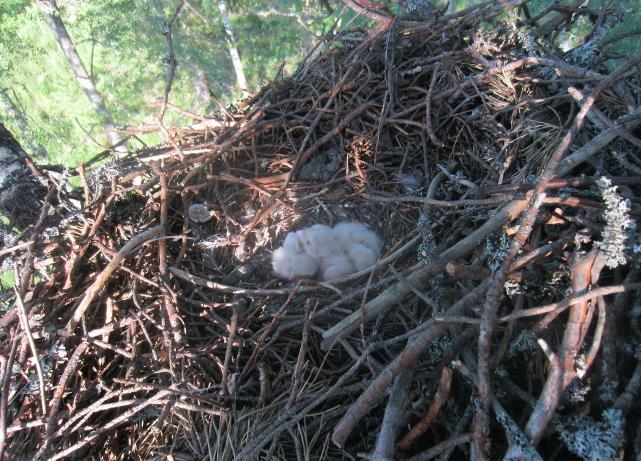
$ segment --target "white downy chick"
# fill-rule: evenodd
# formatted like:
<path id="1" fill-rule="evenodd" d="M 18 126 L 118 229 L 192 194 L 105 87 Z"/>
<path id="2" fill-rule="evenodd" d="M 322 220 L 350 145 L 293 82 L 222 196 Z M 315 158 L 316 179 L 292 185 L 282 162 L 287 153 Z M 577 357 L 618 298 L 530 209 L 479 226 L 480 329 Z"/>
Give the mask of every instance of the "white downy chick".
<path id="1" fill-rule="evenodd" d="M 322 259 L 320 265 L 320 273 L 322 280 L 326 281 L 344 277 L 355 272 L 355 268 L 348 256 L 341 251 L 336 253 Z"/>
<path id="2" fill-rule="evenodd" d="M 380 255 L 371 249 L 360 243 L 356 243 L 347 249 L 346 252 L 347 257 L 355 269 L 353 272 L 361 271 L 375 264 L 377 261 Z"/>
<path id="3" fill-rule="evenodd" d="M 329 257 L 331 255 L 336 253 L 338 249 L 337 240 L 332 229 L 328 226 L 321 224 L 316 224 L 308 228 L 302 229 L 297 232 L 298 237 L 302 243 L 305 252 L 311 257 L 320 259 Z"/>
<path id="4" fill-rule="evenodd" d="M 315 276 L 318 271 L 320 262 L 319 258 L 315 258 L 306 253 L 297 233 L 291 231 L 286 237 L 283 246 L 275 250 L 272 255 L 272 266 L 275 272 L 282 278 L 289 280 L 293 280 L 299 278 L 310 278 Z"/>
<path id="5" fill-rule="evenodd" d="M 297 232 L 291 232 L 286 235 L 283 245 L 286 250 L 293 254 L 302 253 L 305 251 L 304 247 L 301 241 Z"/>
<path id="6" fill-rule="evenodd" d="M 379 258 L 381 254 L 381 249 L 382 243 L 380 237 L 373 231 L 363 224 L 354 222 L 342 222 L 335 225 L 333 230 L 344 251 L 346 251 L 355 245 L 358 244 L 362 245 L 371 251 L 375 256 L 375 260 Z"/>

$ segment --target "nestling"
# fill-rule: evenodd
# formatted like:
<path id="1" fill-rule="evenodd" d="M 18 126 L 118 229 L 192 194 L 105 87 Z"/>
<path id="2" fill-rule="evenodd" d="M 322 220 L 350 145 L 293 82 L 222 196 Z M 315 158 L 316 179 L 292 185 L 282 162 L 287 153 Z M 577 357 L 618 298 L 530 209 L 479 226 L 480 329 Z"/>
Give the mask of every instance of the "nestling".
<path id="1" fill-rule="evenodd" d="M 315 258 L 325 258 L 337 252 L 337 244 L 333 229 L 328 226 L 321 224 L 316 224 L 310 227 L 300 230 L 297 233 L 306 253 Z"/>
<path id="2" fill-rule="evenodd" d="M 276 249 L 272 256 L 272 264 L 274 271 L 279 277 L 289 280 L 300 278 L 310 278 L 316 276 L 323 280 L 331 280 L 344 277 L 374 265 L 381 255 L 381 241 L 377 234 L 362 224 L 356 223 L 342 222 L 331 228 L 325 225 L 319 224 L 287 234 L 282 247 Z"/>
<path id="3" fill-rule="evenodd" d="M 294 252 L 285 247 L 279 247 L 272 253 L 272 266 L 275 273 L 280 277 L 288 280 L 292 280 L 300 278 L 311 278 L 315 276 L 319 268 L 319 259 L 310 256 L 304 252 Z"/>
<path id="4" fill-rule="evenodd" d="M 381 247 L 382 243 L 380 237 L 373 231 L 361 223 L 351 222 L 342 222 L 335 225 L 333 229 L 341 245 L 345 251 L 354 245 L 357 244 L 363 245 L 374 253 L 376 259 L 380 258 Z"/>
<path id="5" fill-rule="evenodd" d="M 349 258 L 342 251 L 336 254 L 333 254 L 325 258 L 321 259 L 320 266 L 320 278 L 325 281 L 344 277 L 355 272 L 356 270 Z"/>

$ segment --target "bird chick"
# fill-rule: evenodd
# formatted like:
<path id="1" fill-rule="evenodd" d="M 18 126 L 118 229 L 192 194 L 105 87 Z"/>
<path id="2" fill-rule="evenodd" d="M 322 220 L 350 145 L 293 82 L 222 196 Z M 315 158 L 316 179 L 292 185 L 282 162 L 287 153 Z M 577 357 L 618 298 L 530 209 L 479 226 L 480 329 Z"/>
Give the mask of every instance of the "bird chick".
<path id="1" fill-rule="evenodd" d="M 375 262 L 380 256 L 382 243 L 380 237 L 373 231 L 361 223 L 351 222 L 342 222 L 335 225 L 333 229 L 337 239 L 344 251 L 347 251 L 355 245 L 361 245 L 370 250 L 374 254 Z"/>
<path id="2" fill-rule="evenodd" d="M 326 281 L 344 277 L 355 272 L 355 267 L 347 256 L 341 250 L 340 252 L 332 254 L 327 257 L 321 259 L 320 266 L 320 273 L 322 280 Z"/>
<path id="3" fill-rule="evenodd" d="M 380 254 L 360 243 L 356 243 L 346 249 L 346 256 L 354 268 L 354 272 L 363 270 L 375 264 L 378 259 Z"/>
<path id="4" fill-rule="evenodd" d="M 325 258 L 337 252 L 337 242 L 333 230 L 328 226 L 320 224 L 316 224 L 308 228 L 302 229 L 297 232 L 298 237 L 301 242 L 306 253 L 311 256 L 318 259 Z"/>
<path id="5" fill-rule="evenodd" d="M 293 254 L 303 253 L 305 250 L 302 241 L 301 241 L 297 232 L 291 232 L 286 235 L 283 246 L 286 250 Z"/>
<path id="6" fill-rule="evenodd" d="M 319 259 L 311 257 L 306 252 L 295 252 L 283 246 L 276 249 L 272 255 L 272 266 L 274 271 L 278 276 L 287 280 L 292 280 L 300 278 L 311 278 L 315 276 L 319 268 Z"/>

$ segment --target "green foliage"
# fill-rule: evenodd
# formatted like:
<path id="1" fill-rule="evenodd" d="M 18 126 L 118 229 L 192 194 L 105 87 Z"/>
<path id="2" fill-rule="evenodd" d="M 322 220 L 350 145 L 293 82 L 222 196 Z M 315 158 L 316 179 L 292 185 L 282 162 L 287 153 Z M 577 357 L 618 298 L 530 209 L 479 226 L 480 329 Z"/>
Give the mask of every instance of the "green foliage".
<path id="1" fill-rule="evenodd" d="M 10 89 L 15 103 L 26 116 L 32 137 L 48 151 L 50 162 L 74 165 L 95 155 L 106 140 L 103 126 L 74 77 L 65 58 L 45 22 L 37 3 L 30 0 L 5 0 L 0 3 L 0 88 Z M 90 2 L 58 0 L 63 20 L 84 62 L 116 123 L 131 126 L 154 124 L 158 111 L 157 103 L 162 99 L 169 70 L 165 63 L 168 51 L 162 28 L 163 22 L 173 14 L 177 1 L 159 2 L 155 0 L 94 0 Z M 331 16 L 314 0 L 227 0 L 236 42 L 251 91 L 257 89 L 274 76 L 283 61 L 287 61 L 286 73 L 294 71 L 299 60 L 314 46 L 314 35 L 327 34 L 334 27 L 340 30 L 366 26 L 372 23 L 350 11 L 339 18 L 338 8 Z M 190 112 L 212 113 L 219 103 L 226 104 L 240 96 L 221 19 L 218 0 L 194 0 L 184 7 L 173 28 L 173 39 L 178 67 L 170 98 L 171 103 Z M 635 0 L 616 0 L 615 4 L 630 10 L 611 34 L 630 31 L 641 20 Z M 612 49 L 618 52 L 641 47 L 641 37 L 635 36 L 614 45 Z M 165 117 L 166 125 L 190 124 L 190 119 L 170 108 Z M 550 0 L 532 0 L 530 8 L 534 15 L 550 4 Z M 13 122 L 0 112 L 0 118 L 17 137 L 19 133 Z M 157 133 L 140 137 L 144 142 L 153 144 L 163 140 Z M 460 10 L 480 0 L 456 0 L 454 10 Z M 577 41 L 590 30 L 586 24 L 586 31 L 573 32 Z M 438 0 L 439 7 L 445 6 L 445 0 Z M 340 7 L 340 2 L 336 0 L 332 4 Z"/>
<path id="2" fill-rule="evenodd" d="M 15 283 L 14 276 L 13 272 L 4 272 L 0 273 L 0 291 L 4 291 L 13 287 Z M 0 314 L 4 313 L 8 309 L 8 304 L 2 305 L 4 304 L 0 303 Z"/>

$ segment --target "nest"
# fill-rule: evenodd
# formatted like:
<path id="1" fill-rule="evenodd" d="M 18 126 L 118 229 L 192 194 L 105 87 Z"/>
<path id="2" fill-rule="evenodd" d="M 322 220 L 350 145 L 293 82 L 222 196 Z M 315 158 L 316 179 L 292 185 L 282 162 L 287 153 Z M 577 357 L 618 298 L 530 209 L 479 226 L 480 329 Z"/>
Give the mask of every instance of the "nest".
<path id="1" fill-rule="evenodd" d="M 292 77 L 280 77 L 235 108 L 188 128 L 168 130 L 173 142 L 131 154 L 80 174 L 84 192 L 82 211 L 60 222 L 58 235 L 32 240 L 12 255 L 24 266 L 18 290 L 4 297 L 9 311 L 2 320 L 2 447 L 11 459 L 35 458 L 256 459 L 469 459 L 471 450 L 478 459 L 568 459 L 608 459 L 641 450 L 637 399 L 641 381 L 638 290 L 639 235 L 635 231 L 641 182 L 636 125 L 640 117 L 638 58 L 622 59 L 608 54 L 604 33 L 617 18 L 603 9 L 567 8 L 519 21 L 519 31 L 496 18 L 508 8 L 490 1 L 455 15 L 398 19 L 382 32 L 341 34 L 303 61 Z M 376 266 L 342 280 L 282 282 L 272 275 L 270 255 L 290 230 L 348 220 L 366 223 L 384 239 L 384 255 Z M 595 26 L 580 46 L 563 55 L 548 41 L 581 17 Z"/>

